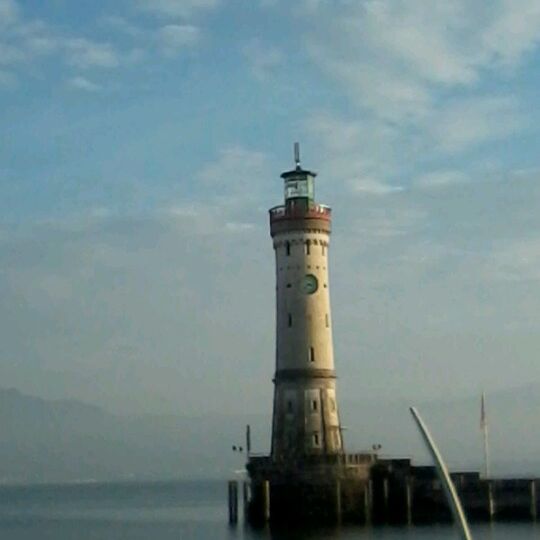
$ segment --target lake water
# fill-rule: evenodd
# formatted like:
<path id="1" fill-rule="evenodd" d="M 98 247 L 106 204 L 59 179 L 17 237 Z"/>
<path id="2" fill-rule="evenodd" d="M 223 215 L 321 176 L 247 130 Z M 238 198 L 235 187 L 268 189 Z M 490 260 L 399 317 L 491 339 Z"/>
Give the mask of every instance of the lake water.
<path id="1" fill-rule="evenodd" d="M 160 483 L 131 483 L 74 485 L 64 486 L 0 487 L 0 540 L 7 540 L 202 540 L 364 540 L 415 540 L 430 539 L 441 540 L 458 538 L 451 527 L 385 528 L 345 527 L 339 529 L 311 531 L 254 531 L 241 523 L 236 527 L 229 527 L 227 521 L 226 482 L 164 482 Z M 540 527 L 532 524 L 512 525 L 473 526 L 474 540 L 526 540 L 540 537 Z"/>

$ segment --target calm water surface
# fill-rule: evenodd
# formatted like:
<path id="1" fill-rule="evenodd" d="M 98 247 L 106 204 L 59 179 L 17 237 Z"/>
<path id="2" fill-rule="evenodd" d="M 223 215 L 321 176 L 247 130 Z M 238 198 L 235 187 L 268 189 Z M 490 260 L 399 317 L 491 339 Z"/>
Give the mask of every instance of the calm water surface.
<path id="1" fill-rule="evenodd" d="M 236 540 L 353 540 L 392 540 L 453 539 L 457 537 L 451 527 L 393 528 L 368 529 L 361 527 L 314 531 L 254 531 L 240 524 L 236 529 L 228 526 L 226 516 L 226 482 L 168 482 L 156 483 L 91 484 L 66 486 L 0 487 L 0 540 L 137 540 L 141 539 L 164 540 Z M 525 525 L 503 525 L 474 527 L 473 532 L 475 540 L 527 540 L 540 537 L 540 527 Z"/>

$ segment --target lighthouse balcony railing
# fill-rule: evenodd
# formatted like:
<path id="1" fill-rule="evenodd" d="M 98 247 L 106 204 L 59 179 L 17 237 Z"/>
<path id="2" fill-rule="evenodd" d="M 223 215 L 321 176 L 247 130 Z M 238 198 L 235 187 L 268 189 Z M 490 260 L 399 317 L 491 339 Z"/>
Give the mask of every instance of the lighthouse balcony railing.
<path id="1" fill-rule="evenodd" d="M 325 219 L 329 220 L 331 217 L 331 208 L 323 204 L 314 203 L 307 206 L 304 204 L 298 205 L 292 204 L 275 206 L 269 210 L 270 215 L 270 219 L 272 222 L 282 220 L 300 218 L 307 219 L 311 218 L 318 219 Z"/>

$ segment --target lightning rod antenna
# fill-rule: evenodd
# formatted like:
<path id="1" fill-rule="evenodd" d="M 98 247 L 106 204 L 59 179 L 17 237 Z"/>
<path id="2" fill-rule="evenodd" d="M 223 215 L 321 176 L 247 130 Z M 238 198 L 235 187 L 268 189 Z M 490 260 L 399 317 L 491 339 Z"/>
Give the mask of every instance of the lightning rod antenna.
<path id="1" fill-rule="evenodd" d="M 300 169 L 300 147 L 299 142 L 295 142 L 294 145 L 294 157 L 297 170 L 298 169 Z"/>

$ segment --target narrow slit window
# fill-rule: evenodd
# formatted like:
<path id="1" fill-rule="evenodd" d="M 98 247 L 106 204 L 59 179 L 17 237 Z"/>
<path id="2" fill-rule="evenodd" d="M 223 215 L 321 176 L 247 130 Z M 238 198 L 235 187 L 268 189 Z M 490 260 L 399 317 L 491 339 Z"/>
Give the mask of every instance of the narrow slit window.
<path id="1" fill-rule="evenodd" d="M 317 400 L 312 400 L 312 411 L 316 412 L 318 409 L 318 404 Z"/>
<path id="2" fill-rule="evenodd" d="M 290 242 L 287 241 L 285 244 L 286 254 L 288 256 L 290 256 L 291 251 L 291 247 Z"/>
<path id="3" fill-rule="evenodd" d="M 319 436 L 318 432 L 315 432 L 313 435 L 313 442 L 314 446 L 319 446 Z"/>
<path id="4" fill-rule="evenodd" d="M 309 361 L 311 362 L 315 362 L 315 352 L 313 347 L 310 347 L 309 350 Z"/>
<path id="5" fill-rule="evenodd" d="M 311 247 L 311 242 L 308 240 L 305 245 L 306 253 L 308 255 L 310 255 Z"/>
<path id="6" fill-rule="evenodd" d="M 321 246 L 322 254 L 324 257 L 326 253 L 326 247 L 324 244 Z"/>
<path id="7" fill-rule="evenodd" d="M 329 318 L 328 314 L 325 314 L 325 324 L 328 329 L 329 326 Z"/>
<path id="8" fill-rule="evenodd" d="M 288 327 L 292 327 L 292 315 L 290 312 L 288 315 Z"/>

